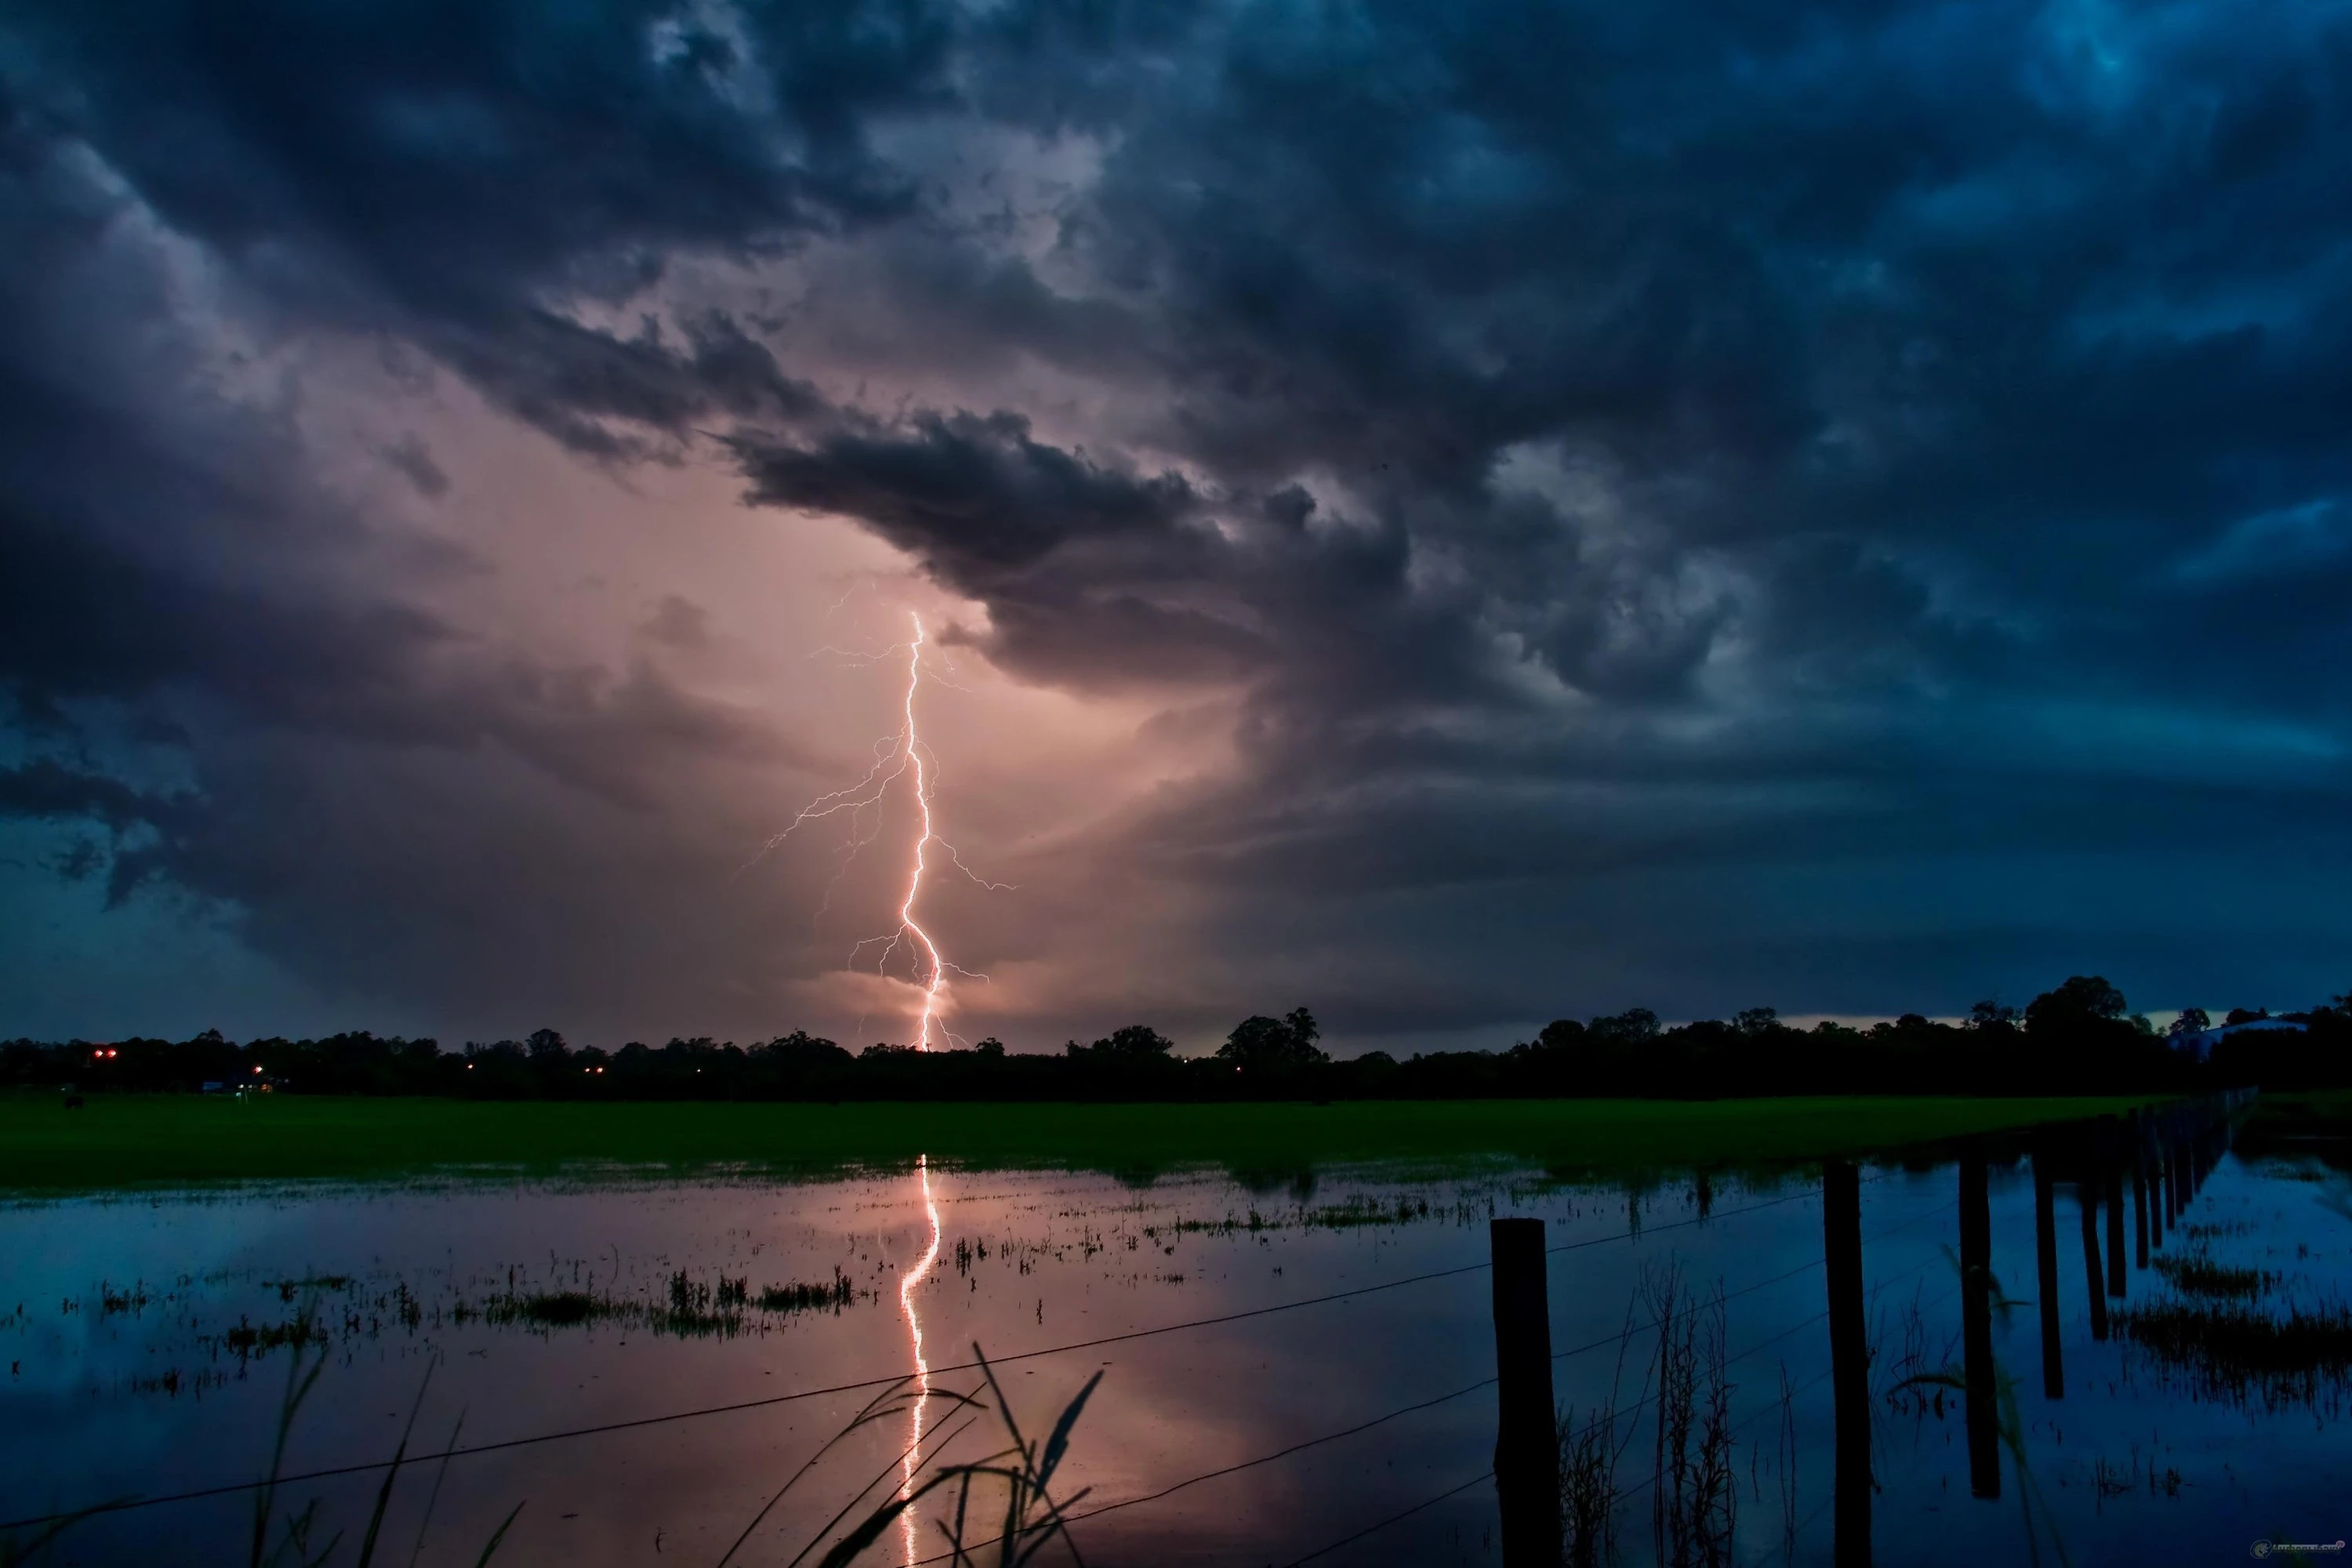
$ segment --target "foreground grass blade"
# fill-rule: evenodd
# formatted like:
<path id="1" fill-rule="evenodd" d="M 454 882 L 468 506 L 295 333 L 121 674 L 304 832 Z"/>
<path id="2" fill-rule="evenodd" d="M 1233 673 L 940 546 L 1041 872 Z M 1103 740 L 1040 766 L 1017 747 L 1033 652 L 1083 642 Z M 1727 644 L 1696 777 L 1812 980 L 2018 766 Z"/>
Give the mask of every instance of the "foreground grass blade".
<path id="1" fill-rule="evenodd" d="M 486 1568 L 525 1506 L 525 1502 L 519 1502 L 489 1539 L 477 1561 L 474 1568 Z"/>
<path id="2" fill-rule="evenodd" d="M 428 1392 L 436 1363 L 429 1362 L 401 1439 L 376 1498 L 362 1541 L 356 1568 L 371 1568 L 391 1496 L 416 1422 Z"/>

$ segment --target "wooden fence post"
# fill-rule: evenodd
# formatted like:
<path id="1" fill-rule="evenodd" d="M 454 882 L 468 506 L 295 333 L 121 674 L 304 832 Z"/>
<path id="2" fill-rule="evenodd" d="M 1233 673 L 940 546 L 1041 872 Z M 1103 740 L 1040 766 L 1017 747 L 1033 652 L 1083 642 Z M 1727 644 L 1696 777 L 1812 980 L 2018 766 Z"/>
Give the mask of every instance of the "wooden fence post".
<path id="1" fill-rule="evenodd" d="M 2099 1124 L 2096 1167 L 2103 1181 L 2106 1201 L 2107 1292 L 2119 1300 L 2126 1295 L 2126 1274 L 2123 1198 L 2117 1123 L 2106 1119 Z"/>
<path id="2" fill-rule="evenodd" d="M 1497 1218 L 1489 1222 L 1499 1411 L 1495 1471 L 1501 1509 L 1503 1561 L 1507 1568 L 1556 1568 L 1561 1554 L 1560 1496 L 1548 1304 L 1544 1222 L 1539 1218 Z"/>
<path id="3" fill-rule="evenodd" d="M 2045 1398 L 2063 1399 L 2063 1388 L 2058 1271 L 2053 1208 L 2053 1181 L 2049 1134 L 2035 1137 L 2031 1157 L 2032 1165 L 2038 1300 L 2041 1337 L 2042 1383 Z"/>
<path id="4" fill-rule="evenodd" d="M 1869 1353 L 1864 1312 L 1858 1170 L 1851 1163 L 1830 1162 L 1823 1170 L 1824 1237 L 1834 1410 L 1834 1563 L 1837 1568 L 1867 1568 L 1871 1562 L 1872 1477 L 1871 1465 L 1871 1405 L 1868 1376 Z"/>
<path id="5" fill-rule="evenodd" d="M 2135 1267 L 2144 1270 L 2149 1267 L 2149 1209 L 2147 1175 L 2146 1136 L 2141 1112 L 2136 1109 L 2130 1113 L 2127 1128 L 2131 1169 L 2136 1239 Z"/>
<path id="6" fill-rule="evenodd" d="M 1996 1499 L 2000 1492 L 1996 1379 L 1991 1344 L 1989 1188 L 1985 1152 L 1980 1140 L 1964 1145 L 1958 1163 L 1960 1255 L 1966 1420 L 1972 1495 Z"/>
<path id="7" fill-rule="evenodd" d="M 2105 1290 L 2104 1287 L 2101 1252 L 2097 1224 L 2100 1197 L 2096 1177 L 2087 1171 L 2077 1171 L 2076 1189 L 2093 1338 L 2102 1342 L 2109 1337 Z"/>

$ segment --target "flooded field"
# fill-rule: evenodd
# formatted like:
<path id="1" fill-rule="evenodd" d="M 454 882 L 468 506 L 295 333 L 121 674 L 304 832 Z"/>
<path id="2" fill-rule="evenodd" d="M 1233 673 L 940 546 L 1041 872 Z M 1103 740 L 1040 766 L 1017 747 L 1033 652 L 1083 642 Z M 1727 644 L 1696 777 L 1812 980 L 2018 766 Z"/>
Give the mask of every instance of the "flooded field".
<path id="1" fill-rule="evenodd" d="M 1864 1164 L 1843 1198 L 1819 1164 L 1620 1184 L 1563 1181 L 1500 1163 L 1403 1173 L 1355 1164 L 1269 1184 L 1208 1171 L 1150 1180 L 914 1166 L 836 1180 L 418 1182 L 21 1202 L 0 1212 L 0 1511 L 17 1543 L 93 1505 L 34 1554 L 58 1563 L 247 1563 L 293 1374 L 320 1369 L 286 1427 L 269 1534 L 354 1562 L 394 1452 L 406 1440 L 374 1560 L 470 1564 L 510 1517 L 495 1562 L 528 1564 L 785 1563 L 940 1463 L 980 1458 L 1003 1435 L 954 1396 L 981 1389 L 983 1352 L 1024 1430 L 1040 1435 L 1097 1373 L 1053 1488 L 1089 1563 L 1499 1563 L 1495 1218 L 1537 1218 L 1570 1561 L 1830 1563 L 1836 1531 L 1865 1531 L 1882 1564 L 2238 1561 L 2256 1541 L 2326 1543 L 2352 1532 L 2352 1436 L 2340 1418 L 2352 1364 L 2352 1191 L 2329 1141 L 2253 1137 L 2221 1115 L 2135 1142 L 2120 1121 Z M 858 1560 L 903 1565 L 942 1556 L 935 1491 Z M 801 1468 L 879 1395 L 881 1415 Z"/>

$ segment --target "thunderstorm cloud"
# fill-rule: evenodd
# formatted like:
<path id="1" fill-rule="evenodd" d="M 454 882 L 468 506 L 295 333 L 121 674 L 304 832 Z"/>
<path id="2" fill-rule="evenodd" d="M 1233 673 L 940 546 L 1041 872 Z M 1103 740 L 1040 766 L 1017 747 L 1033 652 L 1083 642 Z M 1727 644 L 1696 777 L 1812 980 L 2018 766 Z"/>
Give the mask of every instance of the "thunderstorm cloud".
<path id="1" fill-rule="evenodd" d="M 0 17 L 0 1035 L 380 1027 L 488 1037 L 552 1022 L 581 1039 L 902 1030 L 888 984 L 840 970 L 896 891 L 903 816 L 760 853 L 803 802 L 859 777 L 891 723 L 907 609 L 942 626 L 928 733 L 961 858 L 1004 889 L 944 879 L 928 922 L 962 964 L 958 1029 L 1034 1047 L 1141 1018 L 1192 1042 L 1303 1001 L 1346 1043 L 1503 1042 L 1559 1014 L 1954 1011 L 2095 970 L 2147 1007 L 2305 1003 L 2344 987 L 2352 850 L 2352 7 L 2337 3 L 1823 5 L 825 3 L 28 1 Z"/>

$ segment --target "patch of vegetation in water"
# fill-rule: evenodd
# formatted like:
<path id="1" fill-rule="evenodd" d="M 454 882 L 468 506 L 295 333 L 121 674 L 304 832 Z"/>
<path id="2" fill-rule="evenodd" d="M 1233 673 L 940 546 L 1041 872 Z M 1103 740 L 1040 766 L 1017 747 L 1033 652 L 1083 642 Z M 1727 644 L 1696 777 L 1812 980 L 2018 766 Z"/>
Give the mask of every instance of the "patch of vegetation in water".
<path id="1" fill-rule="evenodd" d="M 754 1292 L 746 1278 L 722 1276 L 704 1281 L 681 1269 L 669 1276 L 663 1297 L 650 1303 L 579 1289 L 527 1290 L 514 1288 L 473 1305 L 460 1301 L 450 1313 L 452 1322 L 475 1321 L 542 1332 L 612 1322 L 681 1338 L 728 1337 L 764 1330 L 756 1313 L 773 1318 L 827 1308 L 837 1312 L 853 1304 L 859 1294 L 854 1283 L 837 1269 L 832 1281 L 769 1285 Z"/>
<path id="2" fill-rule="evenodd" d="M 2252 1397 L 2270 1406 L 2315 1402 L 2324 1392 L 2340 1394 L 2352 1378 L 2352 1308 L 2338 1300 L 2291 1307 L 2283 1316 L 2265 1313 L 2246 1305 L 2170 1300 L 2117 1312 L 2118 1331 L 2163 1366 L 2186 1377 L 2195 1394 L 2242 1403 Z"/>
<path id="3" fill-rule="evenodd" d="M 2218 1263 L 2201 1252 L 2157 1258 L 2154 1268 L 2182 1294 L 2218 1300 L 2252 1300 L 2266 1293 L 2278 1282 L 2276 1274 L 2260 1268 L 2234 1267 Z"/>
<path id="4" fill-rule="evenodd" d="M 1432 1208 L 1425 1198 L 1401 1197 L 1390 1203 L 1360 1194 L 1342 1204 L 1324 1205 L 1302 1211 L 1301 1223 L 1309 1227 L 1340 1230 L 1370 1226 L 1401 1226 L 1429 1217 Z"/>
<path id="5" fill-rule="evenodd" d="M 579 1289 L 491 1297 L 481 1312 L 486 1321 L 501 1324 L 521 1324 L 542 1328 L 572 1327 L 603 1321 L 625 1320 L 641 1313 L 633 1304 L 617 1302 Z"/>
<path id="6" fill-rule="evenodd" d="M 766 1286 L 759 1294 L 758 1304 L 762 1310 L 778 1314 L 829 1309 L 838 1313 L 853 1302 L 856 1289 L 849 1279 L 836 1268 L 833 1279 L 826 1283 L 793 1283 Z"/>
<path id="7" fill-rule="evenodd" d="M 252 1325 L 245 1317 L 219 1336 L 219 1344 L 243 1357 L 260 1355 L 278 1348 L 328 1343 L 329 1336 L 316 1321 L 306 1316 L 280 1324 Z"/>

